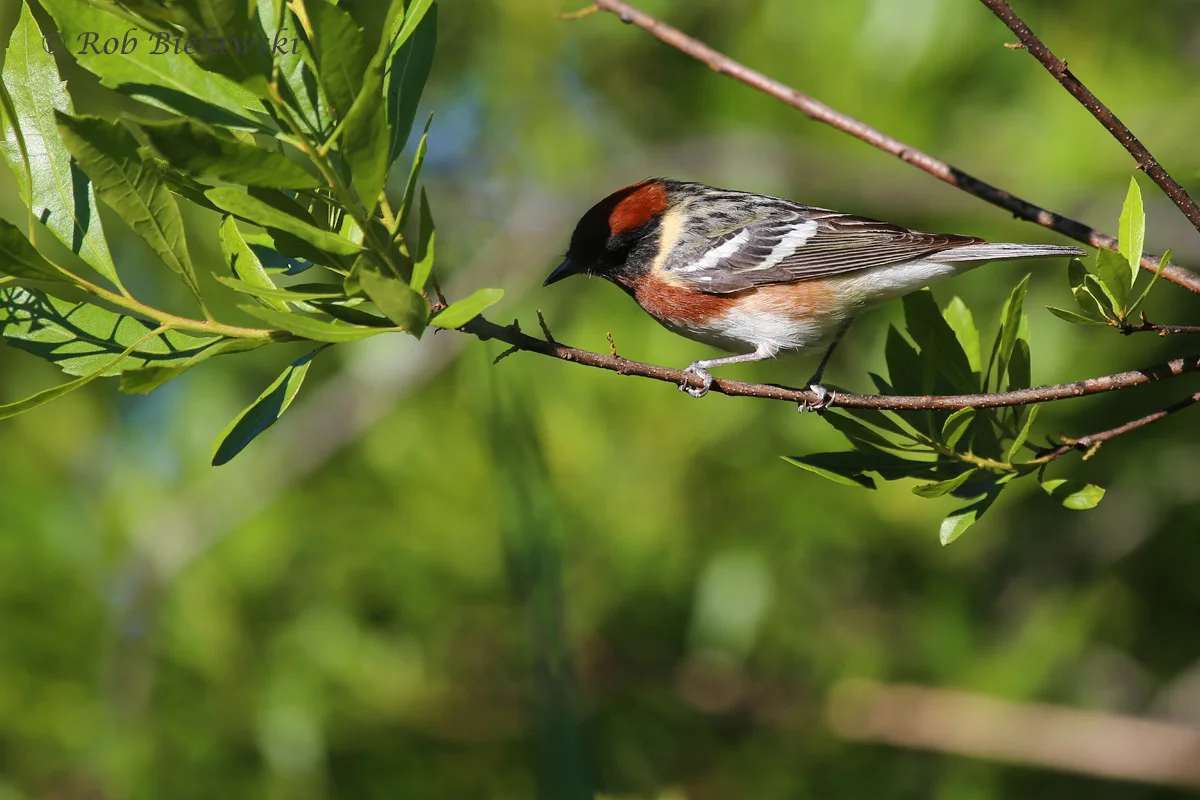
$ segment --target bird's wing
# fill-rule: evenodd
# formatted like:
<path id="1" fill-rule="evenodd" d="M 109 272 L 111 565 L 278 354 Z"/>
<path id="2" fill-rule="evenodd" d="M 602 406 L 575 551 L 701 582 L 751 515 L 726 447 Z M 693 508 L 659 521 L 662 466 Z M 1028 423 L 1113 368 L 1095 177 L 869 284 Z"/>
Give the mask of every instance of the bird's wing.
<path id="1" fill-rule="evenodd" d="M 672 276 L 700 290 L 712 293 L 730 293 L 758 286 L 805 281 L 913 260 L 946 249 L 985 241 L 971 236 L 917 232 L 883 221 L 789 203 L 780 202 L 766 209 L 759 209 L 753 218 L 708 240 L 685 260 L 668 268 Z"/>

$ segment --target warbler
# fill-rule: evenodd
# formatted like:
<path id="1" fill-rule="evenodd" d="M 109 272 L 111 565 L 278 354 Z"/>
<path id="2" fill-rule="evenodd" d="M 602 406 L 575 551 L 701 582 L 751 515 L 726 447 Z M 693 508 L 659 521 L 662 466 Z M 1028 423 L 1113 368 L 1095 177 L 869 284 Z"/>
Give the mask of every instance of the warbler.
<path id="1" fill-rule="evenodd" d="M 575 227 L 565 261 L 543 282 L 546 286 L 577 273 L 603 277 L 625 290 L 651 316 L 669 330 L 736 355 L 694 361 L 684 372 L 700 377 L 702 386 L 679 385 L 697 398 L 707 393 L 712 383 L 710 368 L 771 358 L 782 353 L 803 353 L 826 345 L 826 353 L 808 384 L 818 402 L 800 405 L 801 410 L 822 410 L 835 398 L 819 383 L 826 365 L 853 318 L 863 310 L 992 261 L 1085 255 L 1079 247 L 1044 244 L 990 243 L 975 236 L 922 232 L 874 219 L 802 204 L 787 199 L 662 178 L 651 178 L 614 192 L 586 211 Z"/>

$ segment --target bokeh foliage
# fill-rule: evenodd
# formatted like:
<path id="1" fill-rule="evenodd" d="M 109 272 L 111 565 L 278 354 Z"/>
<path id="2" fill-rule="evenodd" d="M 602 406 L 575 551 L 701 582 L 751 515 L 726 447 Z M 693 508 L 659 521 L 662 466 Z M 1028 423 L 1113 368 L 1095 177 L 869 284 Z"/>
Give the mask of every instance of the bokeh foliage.
<path id="1" fill-rule="evenodd" d="M 336 346 L 313 361 L 304 391 L 272 432 L 217 472 L 208 467 L 213 435 L 311 346 L 268 347 L 192 370 L 146 396 L 117 395 L 104 380 L 0 427 L 5 513 L 0 526 L 0 756 L 8 795 L 327 797 L 562 797 L 590 786 L 614 797 L 1169 796 L 1165 791 L 837 740 L 824 721 L 823 698 L 847 676 L 913 682 L 1196 722 L 1196 561 L 1195 424 L 1184 415 L 1105 446 L 1104 457 L 1070 465 L 1074 477 L 1109 488 L 1100 512 L 1075 514 L 1019 481 L 966 538 L 943 550 L 929 532 L 961 502 L 924 500 L 889 482 L 870 494 L 800 473 L 775 457 L 843 447 L 833 428 L 785 405 L 717 397 L 694 401 L 666 386 L 518 354 L 491 365 L 500 348 L 438 335 L 409 343 L 399 334 Z M 500 313 L 530 323 L 540 306 L 558 339 L 603 350 L 606 330 L 629 357 L 684 366 L 698 346 L 670 336 L 598 282 L 534 292 L 579 212 L 607 189 L 660 173 L 795 197 L 909 224 L 1014 241 L 1049 238 L 721 78 L 609 18 L 558 22 L 559 4 L 474 1 L 440 8 L 438 54 L 421 110 L 437 112 L 422 173 L 438 212 L 437 262 L 451 298 L 501 283 L 511 292 Z M 1128 157 L 1033 64 L 1002 48 L 1003 30 L 981 7 L 938 0 L 913 5 L 898 20 L 892 2 L 736 4 L 662 1 L 646 7 L 760 69 L 1043 204 L 1109 228 L 1128 178 Z M 1196 67 L 1188 37 L 1189 4 L 1104 1 L 1031 9 L 1033 23 L 1185 182 L 1195 184 Z M 1026 300 L 1034 384 L 1117 371 L 1187 353 L 1188 342 L 1067 325 L 1040 309 L 1073 301 L 1059 264 L 1034 272 Z M 110 253 L 136 296 L 179 311 L 195 307 L 148 247 L 102 205 Z M 1037 424 L 1073 435 L 1110 426 L 1173 400 L 1178 389 L 1155 387 L 1043 407 Z M 867 372 L 886 375 L 887 324 L 905 327 L 903 303 L 864 320 L 832 367 L 831 381 L 864 391 Z M 994 331 L 1019 272 L 992 266 L 934 291 L 939 311 L 961 296 L 983 331 Z M 222 263 L 221 216 L 179 203 L 202 292 Z M 58 368 L 6 347 L 0 355 L 4 403 L 62 381 Z M 78 116 L 135 109 L 59 55 Z M 1200 255 L 1158 197 L 1147 194 L 1149 250 L 1174 245 L 1183 264 Z M 1188 322 L 1192 299 L 1162 286 L 1150 298 L 1153 319 Z M 784 361 L 730 372 L 780 383 L 807 374 L 811 365 Z M 343 5 L 365 31 L 382 31 L 380 9 L 364 0 Z M 3 217 L 22 220 L 19 178 L 4 178 Z M 412 196 L 403 167 L 389 178 L 389 198 Z M 210 310 L 248 326 L 231 299 Z M 274 278 L 306 261 L 262 265 Z"/>

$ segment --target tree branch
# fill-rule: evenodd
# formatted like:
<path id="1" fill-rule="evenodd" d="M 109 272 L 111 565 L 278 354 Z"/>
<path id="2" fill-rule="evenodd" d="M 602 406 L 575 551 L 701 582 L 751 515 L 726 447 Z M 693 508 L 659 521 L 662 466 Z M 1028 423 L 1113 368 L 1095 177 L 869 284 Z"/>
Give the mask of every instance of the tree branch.
<path id="1" fill-rule="evenodd" d="M 1062 445 L 1041 452 L 1033 462 L 1037 463 L 1053 461 L 1069 453 L 1079 451 L 1087 453 L 1106 441 L 1164 419 L 1168 416 L 1200 402 L 1200 391 L 1172 404 L 1157 412 L 1152 413 L 1108 430 L 1095 433 L 1073 440 L 1068 440 Z"/>
<path id="2" fill-rule="evenodd" d="M 1137 370 L 1073 382 L 1005 392 L 958 395 L 862 395 L 838 392 L 835 405 L 846 408 L 866 408 L 884 410 L 955 410 L 963 408 L 1010 407 L 1090 395 L 1128 388 L 1200 371 L 1200 355 L 1191 355 L 1161 364 Z M 515 351 L 531 352 L 612 371 L 624 375 L 634 375 L 679 385 L 702 386 L 701 378 L 680 370 L 638 362 L 614 355 L 598 353 L 536 338 L 522 332 L 515 326 L 500 326 L 480 316 L 458 329 L 482 340 L 494 339 L 506 343 Z M 797 403 L 818 403 L 815 392 L 768 384 L 758 384 L 715 378 L 710 389 L 729 396 L 755 397 Z"/>
<path id="3" fill-rule="evenodd" d="M 726 74 L 799 110 L 810 118 L 847 133 L 926 172 L 943 181 L 1012 213 L 1015 217 L 1044 226 L 1077 241 L 1096 247 L 1118 251 L 1117 238 L 1075 220 L 1049 211 L 979 179 L 838 111 L 811 97 L 753 70 L 621 0 L 596 0 L 596 6 L 620 17 L 623 22 L 637 25 L 665 43 L 704 63 L 717 72 Z M 1162 272 L 1162 277 L 1193 292 L 1200 293 L 1200 274 L 1175 265 L 1168 265 Z M 1153 273 L 1159 269 L 1160 260 L 1151 256 L 1143 256 L 1140 266 Z"/>
<path id="4" fill-rule="evenodd" d="M 1107 107 L 1080 81 L 1068 70 L 1066 62 L 1060 60 L 1030 29 L 1005 0 L 980 0 L 1014 32 L 1027 51 L 1036 58 L 1057 81 L 1090 112 L 1093 116 L 1134 158 L 1139 169 L 1143 170 L 1175 204 L 1199 232 L 1200 230 L 1200 208 L 1187 192 L 1160 164 L 1157 160 L 1120 119 Z"/>

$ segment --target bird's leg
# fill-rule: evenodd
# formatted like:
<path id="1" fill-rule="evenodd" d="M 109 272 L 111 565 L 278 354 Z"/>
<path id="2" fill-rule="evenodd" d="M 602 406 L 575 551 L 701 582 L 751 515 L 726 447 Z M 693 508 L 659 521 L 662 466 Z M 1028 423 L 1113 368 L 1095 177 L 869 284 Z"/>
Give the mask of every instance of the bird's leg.
<path id="1" fill-rule="evenodd" d="M 848 317 L 838 328 L 832 341 L 821 360 L 816 370 L 806 383 L 806 387 L 818 395 L 815 404 L 804 401 L 798 404 L 798 411 L 802 412 L 809 411 L 822 412 L 831 405 L 836 397 L 836 393 L 831 392 L 819 384 L 827 366 L 835 350 L 853 322 L 854 317 Z"/>
<path id="2" fill-rule="evenodd" d="M 756 361 L 768 359 L 774 356 L 776 352 L 775 348 L 760 345 L 755 351 L 751 353 L 715 359 L 695 361 L 684 370 L 685 373 L 698 376 L 702 379 L 703 383 L 702 387 L 693 387 L 686 383 L 681 383 L 679 387 L 680 391 L 686 391 L 694 397 L 703 397 L 710 389 L 713 379 L 707 369 L 718 366 Z"/>

